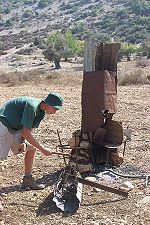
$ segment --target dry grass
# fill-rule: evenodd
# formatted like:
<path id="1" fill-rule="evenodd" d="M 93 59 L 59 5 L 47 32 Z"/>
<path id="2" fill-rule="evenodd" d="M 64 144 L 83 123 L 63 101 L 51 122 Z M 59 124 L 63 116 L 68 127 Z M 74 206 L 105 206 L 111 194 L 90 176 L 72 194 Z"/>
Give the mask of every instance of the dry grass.
<path id="1" fill-rule="evenodd" d="M 78 85 L 76 84 L 81 84 L 83 71 L 82 70 L 82 65 L 79 66 L 81 67 L 75 67 L 71 62 L 71 64 L 63 62 L 62 65 L 62 69 L 56 70 L 52 68 L 49 68 L 49 64 L 47 67 L 32 69 L 31 67 L 28 71 L 27 68 L 26 70 L 27 66 L 23 70 L 19 71 L 7 72 L 7 71 L 0 74 L 0 83 L 5 84 L 9 86 L 21 85 L 25 83 L 32 82 L 36 84 L 41 83 L 49 83 L 56 84 L 54 85 L 60 84 L 64 86 L 69 84 L 71 86 Z M 150 82 L 147 78 L 148 75 L 150 75 L 149 70 L 150 72 L 150 61 L 146 60 L 138 60 L 136 61 L 126 62 L 122 62 L 118 63 L 118 85 L 122 86 L 131 85 L 139 85 L 150 84 Z"/>
<path id="2" fill-rule="evenodd" d="M 121 85 L 131 85 L 131 84 L 135 85 L 139 85 L 148 84 L 149 82 L 145 74 L 144 74 L 142 69 L 135 69 L 133 72 L 124 74 L 121 74 L 118 79 L 118 84 Z"/>
<path id="3" fill-rule="evenodd" d="M 38 80 L 39 82 L 40 78 L 40 74 L 38 70 L 30 70 L 32 71 L 27 71 L 21 72 L 23 71 L 9 72 L 0 74 L 0 83 L 5 84 L 9 85 L 7 86 L 12 86 L 25 83 L 25 82 Z"/>
<path id="4" fill-rule="evenodd" d="M 45 84 L 48 83 L 53 84 L 55 85 L 60 84 L 64 86 L 69 84 L 69 85 L 73 86 L 79 84 L 81 84 L 82 80 L 82 70 L 78 71 L 76 68 L 72 68 L 69 70 L 68 70 L 65 68 L 57 70 L 53 69 L 40 69 L 19 71 L 9 72 L 4 72 L 0 74 L 0 83 L 2 84 L 6 84 L 7 86 L 11 86 L 22 85 L 29 82 L 33 82 L 35 84 L 41 83 Z"/>
<path id="5" fill-rule="evenodd" d="M 147 78 L 148 74 L 149 76 L 150 65 L 145 61 L 143 60 L 141 61 L 137 60 L 139 61 L 123 62 L 118 64 L 118 83 L 120 86 L 133 85 L 139 85 L 150 84 L 149 80 Z M 143 66 L 144 65 L 146 66 Z"/>

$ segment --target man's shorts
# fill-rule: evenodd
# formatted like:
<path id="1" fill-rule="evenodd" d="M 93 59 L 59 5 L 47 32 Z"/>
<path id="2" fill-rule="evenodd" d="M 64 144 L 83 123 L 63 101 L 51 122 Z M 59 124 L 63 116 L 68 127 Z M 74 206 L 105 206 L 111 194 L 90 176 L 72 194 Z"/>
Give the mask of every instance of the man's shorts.
<path id="1" fill-rule="evenodd" d="M 16 155 L 18 154 L 20 149 L 20 145 L 24 143 L 24 141 L 21 134 L 22 134 L 22 130 L 19 131 L 15 133 L 14 134 L 9 132 L 7 127 L 5 127 L 0 121 L 0 160 L 4 160 L 8 158 L 7 157 L 9 153 L 9 152 L 11 149 L 15 156 Z"/>

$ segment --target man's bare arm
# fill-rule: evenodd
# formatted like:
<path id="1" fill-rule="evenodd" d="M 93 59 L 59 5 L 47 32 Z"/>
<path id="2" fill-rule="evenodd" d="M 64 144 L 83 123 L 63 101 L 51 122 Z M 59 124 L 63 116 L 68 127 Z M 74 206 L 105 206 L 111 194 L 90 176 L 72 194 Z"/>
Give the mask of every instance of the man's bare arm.
<path id="1" fill-rule="evenodd" d="M 31 131 L 32 130 L 24 127 L 22 131 L 22 135 L 24 139 L 25 139 L 32 145 L 36 148 L 40 150 L 44 155 L 50 155 L 53 153 L 48 150 L 42 145 L 38 142 L 36 138 L 32 135 Z"/>

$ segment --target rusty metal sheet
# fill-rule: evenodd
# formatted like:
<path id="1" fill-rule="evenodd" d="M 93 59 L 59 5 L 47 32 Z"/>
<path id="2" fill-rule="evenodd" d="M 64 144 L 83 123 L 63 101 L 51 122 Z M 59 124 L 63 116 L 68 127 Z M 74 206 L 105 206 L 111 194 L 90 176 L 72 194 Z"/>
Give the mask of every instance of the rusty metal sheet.
<path id="1" fill-rule="evenodd" d="M 117 92 L 116 77 L 116 73 L 111 71 L 110 73 L 107 69 L 103 71 L 84 72 L 83 76 L 82 93 L 82 98 L 81 102 L 82 106 L 82 121 L 81 128 L 83 132 L 88 133 L 96 131 L 98 127 L 99 127 L 103 124 L 104 120 L 103 113 L 102 115 L 102 110 L 109 110 L 110 113 L 116 113 L 117 111 Z"/>

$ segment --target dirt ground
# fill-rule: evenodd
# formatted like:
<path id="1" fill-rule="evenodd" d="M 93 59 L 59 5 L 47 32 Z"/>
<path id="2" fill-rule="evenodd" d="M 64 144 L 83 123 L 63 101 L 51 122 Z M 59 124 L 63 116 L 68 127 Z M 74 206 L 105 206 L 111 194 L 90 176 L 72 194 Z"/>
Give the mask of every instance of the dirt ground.
<path id="1" fill-rule="evenodd" d="M 36 179 L 46 185 L 45 189 L 41 191 L 22 191 L 20 184 L 23 175 L 24 159 L 24 155 L 13 156 L 11 153 L 7 161 L 1 168 L 0 177 L 0 198 L 4 207 L 4 211 L 0 215 L 0 224 L 13 225 L 51 225 L 78 225 L 113 225 L 150 225 L 150 187 L 145 185 L 145 180 L 135 179 L 126 179 L 134 185 L 134 189 L 129 194 L 129 198 L 124 198 L 114 194 L 100 190 L 96 191 L 91 187 L 84 186 L 81 205 L 75 214 L 70 215 L 62 212 L 57 208 L 52 200 L 53 196 L 53 191 L 54 185 L 57 181 L 60 171 L 64 165 L 63 159 L 56 156 L 50 157 L 44 157 L 38 152 L 37 152 L 33 170 Z M 49 80 L 38 82 L 29 82 L 24 84 L 11 86 L 5 84 L 1 84 L 0 89 L 0 104 L 13 97 L 24 95 L 33 96 L 39 98 L 43 98 L 51 91 L 56 91 L 64 96 L 64 110 L 50 117 L 45 117 L 39 128 L 34 131 L 35 137 L 46 146 L 54 150 L 59 143 L 57 135 L 57 129 L 59 130 L 62 141 L 65 144 L 70 137 L 73 131 L 80 129 L 81 115 L 81 106 L 80 102 L 81 98 L 82 78 L 81 73 L 70 81 L 68 77 L 68 84 L 60 79 L 56 82 Z M 124 127 L 129 126 L 132 130 L 132 140 L 127 145 L 124 161 L 120 168 L 128 174 L 150 174 L 150 93 L 150 85 L 143 85 L 139 86 L 126 86 L 118 87 L 118 111 L 114 117 L 117 121 L 122 121 Z"/>

